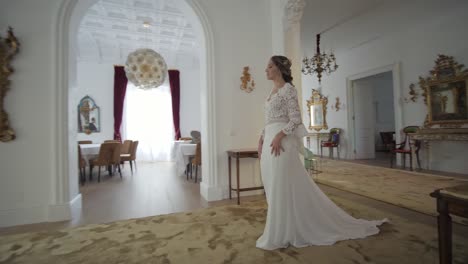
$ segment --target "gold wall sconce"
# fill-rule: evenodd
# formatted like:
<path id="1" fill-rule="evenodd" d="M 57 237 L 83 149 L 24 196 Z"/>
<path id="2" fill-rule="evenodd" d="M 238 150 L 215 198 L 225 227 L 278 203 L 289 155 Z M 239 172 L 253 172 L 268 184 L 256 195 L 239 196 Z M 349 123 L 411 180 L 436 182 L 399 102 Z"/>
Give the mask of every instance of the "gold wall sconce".
<path id="1" fill-rule="evenodd" d="M 344 106 L 342 102 L 341 102 L 339 97 L 336 97 L 336 99 L 335 103 L 330 107 L 337 112 L 342 109 L 343 105 Z"/>
<path id="2" fill-rule="evenodd" d="M 249 72 L 249 66 L 245 66 L 243 69 L 242 75 L 240 78 L 241 82 L 240 89 L 248 93 L 252 92 L 253 91 L 255 87 L 255 83 L 250 73 Z"/>
<path id="3" fill-rule="evenodd" d="M 407 97 L 404 98 L 405 103 L 409 103 L 410 101 L 412 102 L 416 102 L 419 97 L 419 92 L 415 89 L 417 89 L 415 85 L 412 82 L 409 86 L 409 90 L 408 95 L 409 93 L 409 98 Z"/>

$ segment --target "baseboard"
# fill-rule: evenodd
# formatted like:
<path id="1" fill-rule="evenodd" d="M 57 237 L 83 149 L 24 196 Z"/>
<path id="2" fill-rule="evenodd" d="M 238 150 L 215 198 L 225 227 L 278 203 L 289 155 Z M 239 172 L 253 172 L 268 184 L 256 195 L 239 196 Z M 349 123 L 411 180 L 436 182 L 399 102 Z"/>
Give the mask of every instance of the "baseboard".
<path id="1" fill-rule="evenodd" d="M 61 204 L 49 205 L 49 209 L 48 212 L 49 212 L 47 221 L 51 222 L 62 221 L 67 220 L 71 220 L 73 216 L 74 215 L 81 209 L 82 203 L 82 198 L 81 194 L 78 194 L 73 200 L 68 203 L 64 204 Z"/>
<path id="2" fill-rule="evenodd" d="M 215 186 L 210 186 L 206 184 L 202 181 L 200 184 L 200 192 L 203 198 L 208 201 L 215 201 L 222 200 L 223 198 L 223 191 L 221 187 Z"/>
<path id="3" fill-rule="evenodd" d="M 0 227 L 7 227 L 12 226 L 29 224 L 43 222 L 47 221 L 47 206 L 36 206 L 38 207 L 22 208 L 13 209 L 5 210 L 0 210 Z"/>
<path id="4" fill-rule="evenodd" d="M 73 215 L 77 215 L 80 213 L 82 205 L 82 197 L 79 193 L 73 200 L 66 204 L 53 205 L 39 206 L 27 208 L 23 208 L 4 210 L 0 210 L 0 227 L 5 227 L 29 224 L 47 222 L 53 222 L 67 220 L 71 220 Z"/>

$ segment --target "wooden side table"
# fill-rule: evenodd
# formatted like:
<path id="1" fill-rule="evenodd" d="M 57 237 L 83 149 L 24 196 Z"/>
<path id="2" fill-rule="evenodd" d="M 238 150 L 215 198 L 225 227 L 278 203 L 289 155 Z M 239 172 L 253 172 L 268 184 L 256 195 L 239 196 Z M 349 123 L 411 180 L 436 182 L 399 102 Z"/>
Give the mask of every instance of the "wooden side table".
<path id="1" fill-rule="evenodd" d="M 229 184 L 229 199 L 232 199 L 232 191 L 236 191 L 237 195 L 237 204 L 240 205 L 240 192 L 245 191 L 257 190 L 265 188 L 263 186 L 255 187 L 244 188 L 240 188 L 240 182 L 239 159 L 242 158 L 258 158 L 258 153 L 257 149 L 251 148 L 247 148 L 249 149 L 237 149 L 229 150 L 227 151 L 228 157 Z M 231 179 L 231 161 L 232 157 L 236 159 L 236 167 L 237 171 L 236 180 L 237 184 L 236 189 L 232 188 Z"/>
<path id="2" fill-rule="evenodd" d="M 438 219 L 438 228 L 439 250 L 439 256 L 440 264 L 452 264 L 452 222 L 450 214 L 456 215 L 461 217 L 468 218 L 468 185 L 462 185 L 436 190 L 429 195 L 437 199 L 437 210 L 439 214 Z"/>

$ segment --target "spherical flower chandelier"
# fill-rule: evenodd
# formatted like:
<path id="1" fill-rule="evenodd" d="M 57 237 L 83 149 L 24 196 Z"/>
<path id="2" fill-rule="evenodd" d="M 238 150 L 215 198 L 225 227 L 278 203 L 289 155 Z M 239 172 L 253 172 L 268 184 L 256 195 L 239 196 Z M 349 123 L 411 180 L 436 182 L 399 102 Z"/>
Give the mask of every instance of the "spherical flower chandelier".
<path id="1" fill-rule="evenodd" d="M 156 88 L 163 84 L 165 80 L 167 73 L 167 67 L 166 63 L 161 55 L 153 50 L 145 48 L 141 48 L 136 50 L 128 55 L 127 60 L 125 66 L 125 70 L 127 79 L 137 87 L 145 90 L 149 89 Z"/>

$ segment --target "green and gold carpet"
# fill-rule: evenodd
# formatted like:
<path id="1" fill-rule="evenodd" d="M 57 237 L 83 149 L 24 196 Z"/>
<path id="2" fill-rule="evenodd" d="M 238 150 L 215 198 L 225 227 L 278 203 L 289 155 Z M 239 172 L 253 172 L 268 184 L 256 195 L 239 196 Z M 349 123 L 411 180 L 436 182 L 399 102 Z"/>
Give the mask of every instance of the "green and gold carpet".
<path id="1" fill-rule="evenodd" d="M 327 264 L 386 263 L 390 264 L 419 263 L 423 264 L 438 263 L 437 230 L 433 227 L 411 222 L 396 216 L 338 197 L 330 196 L 337 204 L 356 217 L 370 219 L 389 218 L 390 222 L 383 225 L 380 234 L 363 239 L 342 241 L 330 246 L 315 246 L 297 249 L 292 247 L 274 251 L 264 251 L 255 247 L 255 240 L 263 233 L 266 211 L 265 201 L 244 202 L 241 206 L 233 205 L 209 208 L 187 213 L 181 213 L 121 221 L 105 224 L 99 224 L 48 232 L 27 233 L 0 237 L 0 263 L 187 263 L 308 263 Z M 454 236 L 454 263 L 468 263 L 468 238 Z"/>
<path id="2" fill-rule="evenodd" d="M 436 200 L 428 195 L 436 189 L 464 184 L 468 184 L 468 180 L 465 180 L 456 178 L 402 170 L 358 164 L 344 161 L 321 159 L 321 174 L 313 175 L 316 182 L 361 195 L 434 216 L 438 215 L 436 208 Z M 468 220 L 455 217 L 455 221 L 468 225 Z"/>

